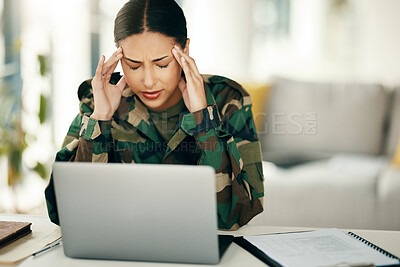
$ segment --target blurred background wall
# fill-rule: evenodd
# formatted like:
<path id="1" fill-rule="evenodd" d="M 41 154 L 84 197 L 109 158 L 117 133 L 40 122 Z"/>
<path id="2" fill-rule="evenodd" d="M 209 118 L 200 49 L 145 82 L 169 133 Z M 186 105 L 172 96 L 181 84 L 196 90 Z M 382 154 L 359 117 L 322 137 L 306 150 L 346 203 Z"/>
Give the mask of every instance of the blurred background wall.
<path id="1" fill-rule="evenodd" d="M 400 85 L 400 17 L 397 13 L 400 9 L 400 0 L 365 1 L 357 0 L 179 0 L 186 15 L 188 26 L 188 34 L 191 39 L 190 53 L 197 63 L 200 72 L 224 75 L 243 83 L 266 84 L 275 75 L 307 80 L 328 81 L 350 81 L 379 83 L 389 87 Z M 116 13 L 126 0 L 0 0 L 1 23 L 0 42 L 0 91 L 0 212 L 20 212 L 43 213 L 43 192 L 55 154 L 60 147 L 70 123 L 78 111 L 77 89 L 80 83 L 93 75 L 99 58 L 103 54 L 107 57 L 114 51 L 113 34 L 113 23 Z"/>

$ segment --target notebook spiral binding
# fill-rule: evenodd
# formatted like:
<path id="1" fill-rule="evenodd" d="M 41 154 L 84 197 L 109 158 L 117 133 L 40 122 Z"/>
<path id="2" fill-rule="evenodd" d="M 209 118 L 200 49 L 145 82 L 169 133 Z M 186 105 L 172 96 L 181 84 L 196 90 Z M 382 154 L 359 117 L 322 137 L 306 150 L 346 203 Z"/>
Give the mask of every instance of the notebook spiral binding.
<path id="1" fill-rule="evenodd" d="M 365 239 L 358 235 L 352 232 L 348 232 L 348 236 L 349 235 L 353 237 L 367 245 L 377 251 L 392 259 L 396 259 L 400 261 L 400 258 L 379 247 Z"/>

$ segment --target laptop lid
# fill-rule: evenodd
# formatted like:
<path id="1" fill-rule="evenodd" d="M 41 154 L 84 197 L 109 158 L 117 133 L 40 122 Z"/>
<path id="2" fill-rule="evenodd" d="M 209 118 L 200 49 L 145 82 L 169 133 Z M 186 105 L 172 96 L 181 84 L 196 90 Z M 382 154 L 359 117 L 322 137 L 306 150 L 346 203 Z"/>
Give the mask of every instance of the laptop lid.
<path id="1" fill-rule="evenodd" d="M 207 166 L 137 164 L 89 163 L 78 163 L 55 162 L 53 169 L 53 175 L 60 223 L 63 239 L 64 252 L 66 256 L 80 258 L 151 261 L 198 263 L 216 264 L 219 260 L 217 229 L 215 183 L 215 169 Z"/>

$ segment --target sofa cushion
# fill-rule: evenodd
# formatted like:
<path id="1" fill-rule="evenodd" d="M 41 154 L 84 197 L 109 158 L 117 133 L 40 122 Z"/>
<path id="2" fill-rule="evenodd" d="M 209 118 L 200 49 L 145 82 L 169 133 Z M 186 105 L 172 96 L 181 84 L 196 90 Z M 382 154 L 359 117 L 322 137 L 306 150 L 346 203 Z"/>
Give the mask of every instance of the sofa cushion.
<path id="1" fill-rule="evenodd" d="M 299 160 L 298 156 L 315 159 L 319 154 L 323 158 L 327 155 L 332 155 L 338 152 L 377 154 L 382 152 L 382 145 L 383 131 L 388 101 L 388 94 L 382 86 L 373 84 L 327 83 L 321 83 L 303 82 L 281 78 L 275 78 L 272 87 L 261 127 L 259 131 L 259 135 L 262 145 L 264 160 L 274 161 L 275 150 L 285 154 L 286 158 L 293 156 Z"/>
<path id="2" fill-rule="evenodd" d="M 378 224 L 376 200 L 377 185 L 380 175 L 385 169 L 388 163 L 387 157 L 358 155 L 338 155 L 330 159 L 311 162 L 288 169 L 277 168 L 274 164 L 263 162 L 265 185 L 264 212 L 253 219 L 249 224 L 256 225 L 269 225 L 319 227 L 360 228 L 379 229 L 378 225 L 383 229 L 388 225 Z"/>
<path id="3" fill-rule="evenodd" d="M 396 149 L 396 145 L 400 140 L 398 141 L 400 137 L 400 87 L 396 89 L 395 89 L 392 95 L 391 100 L 391 102 L 389 124 L 385 149 L 385 153 L 388 155 L 394 155 Z"/>
<path id="4" fill-rule="evenodd" d="M 263 83 L 258 84 L 256 83 L 241 83 L 242 87 L 250 94 L 252 103 L 252 111 L 257 131 L 259 129 L 262 122 L 260 119 L 263 117 L 258 115 L 261 114 L 264 112 L 264 105 L 265 101 L 268 97 L 268 93 L 270 88 L 270 85 Z"/>
<path id="5" fill-rule="evenodd" d="M 400 167 L 400 136 L 399 134 L 399 138 L 396 151 L 395 152 L 392 160 L 392 164 L 398 168 Z"/>

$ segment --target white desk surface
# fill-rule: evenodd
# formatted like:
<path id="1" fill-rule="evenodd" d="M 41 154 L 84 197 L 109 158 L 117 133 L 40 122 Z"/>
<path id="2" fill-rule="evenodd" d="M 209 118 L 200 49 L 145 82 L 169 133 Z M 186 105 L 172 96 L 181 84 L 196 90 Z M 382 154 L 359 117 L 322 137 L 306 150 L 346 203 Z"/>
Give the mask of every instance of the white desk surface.
<path id="1" fill-rule="evenodd" d="M 206 266 L 208 265 L 163 263 L 147 262 L 119 261 L 89 260 L 74 259 L 64 256 L 62 247 L 56 247 L 38 256 L 29 258 L 14 266 L 23 267 L 35 267 L 58 266 L 56 267 L 83 266 L 87 267 L 94 266 L 98 267 L 105 266 L 147 266 L 149 267 L 162 266 L 166 267 L 173 266 L 185 267 L 190 266 Z M 395 255 L 400 257 L 400 231 L 366 230 L 341 229 L 346 232 L 351 231 L 357 234 Z M 218 265 L 209 265 L 212 266 L 222 266 L 237 267 L 250 266 L 254 267 L 261 266 L 266 266 L 263 262 L 259 260 L 245 250 L 233 243 L 226 252 Z M 315 228 L 293 227 L 263 226 L 255 226 L 247 225 L 236 231 L 220 231 L 219 234 L 230 234 L 238 236 L 297 231 L 300 230 L 310 230 Z M 47 217 L 43 216 L 5 214 L 0 214 L 0 220 L 29 221 L 34 224 L 47 225 L 51 223 Z M 0 265 L 1 266 L 11 266 L 9 265 Z"/>

